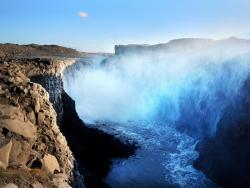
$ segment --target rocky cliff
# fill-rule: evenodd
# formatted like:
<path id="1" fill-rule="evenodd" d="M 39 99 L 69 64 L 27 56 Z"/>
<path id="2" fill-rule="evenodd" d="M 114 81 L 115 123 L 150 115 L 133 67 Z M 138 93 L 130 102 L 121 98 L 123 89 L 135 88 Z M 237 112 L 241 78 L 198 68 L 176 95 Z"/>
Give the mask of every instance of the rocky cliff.
<path id="1" fill-rule="evenodd" d="M 74 158 L 67 144 L 65 137 L 62 135 L 56 122 L 56 113 L 52 105 L 49 100 L 49 96 L 47 92 L 41 85 L 34 83 L 29 80 L 30 76 L 46 72 L 56 74 L 62 70 L 65 65 L 62 61 L 54 62 L 45 61 L 44 59 L 28 60 L 20 59 L 22 60 L 14 60 L 0 63 L 0 126 L 0 165 L 1 169 L 0 174 L 0 184 L 16 183 L 19 187 L 34 187 L 39 184 L 45 187 L 68 187 L 71 180 L 74 166 Z M 66 63 L 72 63 L 72 60 Z"/>
<path id="2" fill-rule="evenodd" d="M 77 59 L 72 59 L 59 56 L 62 55 L 72 57 L 72 51 L 61 47 L 63 50 L 50 51 L 51 46 L 47 46 L 32 45 L 22 46 L 10 44 L 0 45 L 0 187 L 8 186 L 19 187 L 31 187 L 35 188 L 44 187 L 86 187 L 107 187 L 103 180 L 107 174 L 112 163 L 112 158 L 117 157 L 127 157 L 134 153 L 134 146 L 129 144 L 125 144 L 111 136 L 95 129 L 88 128 L 78 116 L 76 111 L 74 102 L 67 94 L 63 88 L 62 74 L 67 67 L 76 63 Z M 58 46 L 52 46 L 54 49 Z"/>
<path id="3" fill-rule="evenodd" d="M 84 182 L 87 187 L 108 187 L 103 180 L 107 175 L 112 164 L 112 159 L 117 158 L 128 157 L 133 154 L 135 150 L 135 146 L 128 143 L 123 143 L 119 140 L 99 130 L 88 127 L 79 117 L 76 111 L 74 100 L 64 91 L 62 78 L 61 75 L 53 75 L 35 75 L 30 77 L 31 81 L 41 84 L 49 93 L 49 97 L 57 113 L 57 121 L 61 131 L 65 137 L 76 160 L 75 167 L 79 173 L 84 176 Z M 68 67 L 66 72 L 74 74 L 74 69 L 77 69 L 80 64 L 85 64 L 84 60 L 80 60 Z M 73 178 L 79 178 L 79 175 L 75 174 L 78 176 Z M 75 186 L 82 187 L 81 185 L 77 185 Z M 79 180 L 75 183 L 79 184 Z"/>
<path id="4" fill-rule="evenodd" d="M 197 149 L 200 155 L 195 162 L 194 165 L 197 169 L 201 170 L 211 179 L 219 185 L 226 188 L 235 187 L 239 187 L 246 188 L 250 186 L 250 165 L 249 161 L 250 155 L 249 145 L 250 141 L 250 88 L 250 78 L 247 79 L 243 85 L 235 101 L 234 101 L 225 109 L 222 117 L 218 124 L 218 129 L 213 137 L 207 138 L 202 141 L 198 144 Z"/>

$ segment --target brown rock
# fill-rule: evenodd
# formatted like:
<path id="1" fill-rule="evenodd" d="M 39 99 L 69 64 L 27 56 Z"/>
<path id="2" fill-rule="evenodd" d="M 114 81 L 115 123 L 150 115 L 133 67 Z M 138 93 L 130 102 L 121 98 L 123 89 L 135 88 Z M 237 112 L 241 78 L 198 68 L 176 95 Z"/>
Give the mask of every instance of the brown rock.
<path id="1" fill-rule="evenodd" d="M 41 123 L 44 123 L 45 118 L 45 114 L 41 112 L 39 112 L 38 115 L 38 124 L 41 125 L 43 124 Z"/>
<path id="2" fill-rule="evenodd" d="M 0 112 L 1 116 L 10 116 L 12 119 L 17 118 L 23 120 L 24 118 L 24 116 L 20 111 L 19 107 L 15 107 L 11 105 L 4 105 L 0 104 Z M 5 97 L 8 97 L 9 96 L 10 98 L 9 94 L 8 96 Z"/>
<path id="3" fill-rule="evenodd" d="M 8 165 L 9 161 L 9 157 L 12 146 L 12 141 L 10 140 L 9 142 L 1 147 L 0 148 L 0 167 L 4 169 L 6 169 Z"/>
<path id="4" fill-rule="evenodd" d="M 57 124 L 56 113 L 50 101 L 48 92 L 40 85 L 30 81 L 27 77 L 38 75 L 51 74 L 62 70 L 61 62 L 56 62 L 53 64 L 47 63 L 51 61 L 44 61 L 41 59 L 19 59 L 17 60 L 8 60 L 8 66 L 0 63 L 0 148 L 0 162 L 4 168 L 9 167 L 13 168 L 23 174 L 23 170 L 27 168 L 37 168 L 43 171 L 42 174 L 49 175 L 52 179 L 49 180 L 48 185 L 59 185 L 56 187 L 69 187 L 68 183 L 71 179 L 74 158 L 67 145 L 67 143 L 60 131 Z M 35 188 L 40 188 L 39 182 L 37 179 L 31 182 L 27 182 L 27 186 Z M 22 188 L 22 184 L 17 183 L 15 177 L 12 181 Z M 54 177 L 58 173 L 63 174 L 63 176 L 58 176 Z M 69 64 L 66 62 L 65 67 Z M 18 168 L 26 168 L 21 170 Z M 36 183 L 32 185 L 35 181 Z"/>
<path id="5" fill-rule="evenodd" d="M 42 160 L 42 169 L 52 174 L 54 174 L 55 170 L 56 171 L 60 172 L 60 167 L 58 162 L 55 156 L 48 154 L 46 154 Z"/>
<path id="6" fill-rule="evenodd" d="M 37 182 L 36 182 L 32 184 L 32 188 L 45 188 L 41 183 Z"/>
<path id="7" fill-rule="evenodd" d="M 18 186 L 12 183 L 10 183 L 6 185 L 1 188 L 18 188 Z"/>
<path id="8" fill-rule="evenodd" d="M 54 175 L 53 180 L 54 187 L 55 186 L 59 188 L 70 188 L 72 187 L 68 184 L 67 180 L 67 176 L 65 176 L 65 175 L 61 173 L 59 174 Z"/>
<path id="9" fill-rule="evenodd" d="M 38 113 L 40 110 L 40 102 L 39 97 L 36 97 L 34 101 L 35 112 Z"/>
<path id="10" fill-rule="evenodd" d="M 32 123 L 28 121 L 28 122 L 21 121 L 17 119 L 0 119 L 0 127 L 8 129 L 10 131 L 25 137 L 31 139 L 37 138 L 36 137 L 36 128 Z"/>
<path id="11" fill-rule="evenodd" d="M 22 140 L 18 141 L 14 139 L 12 139 L 12 144 L 13 142 L 12 148 L 10 154 L 9 160 L 10 162 L 19 164 L 24 167 L 25 167 L 27 162 L 28 162 L 31 151 L 32 143 L 31 141 L 27 142 L 28 141 Z"/>
<path id="12" fill-rule="evenodd" d="M 24 94 L 27 94 L 28 93 L 28 89 L 26 87 L 24 90 Z"/>
<path id="13" fill-rule="evenodd" d="M 31 111 L 27 114 L 27 117 L 34 125 L 36 121 L 35 113 L 32 111 Z"/>
<path id="14" fill-rule="evenodd" d="M 21 105 L 25 106 L 23 107 L 30 106 L 32 103 L 32 101 L 30 97 L 25 97 L 27 98 L 24 98 L 20 101 Z M 25 91 L 25 90 L 24 89 L 24 91 Z"/>

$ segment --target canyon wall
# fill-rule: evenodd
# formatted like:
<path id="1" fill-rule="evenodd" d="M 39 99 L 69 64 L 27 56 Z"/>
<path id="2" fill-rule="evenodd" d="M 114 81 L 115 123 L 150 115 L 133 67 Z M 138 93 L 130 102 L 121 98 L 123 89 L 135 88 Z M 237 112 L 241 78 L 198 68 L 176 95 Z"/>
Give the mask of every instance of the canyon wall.
<path id="1" fill-rule="evenodd" d="M 112 163 L 112 158 L 117 157 L 127 157 L 134 152 L 134 146 L 127 145 L 109 135 L 95 129 L 88 128 L 78 116 L 75 108 L 75 104 L 71 97 L 67 95 L 63 88 L 62 74 L 66 68 L 74 64 L 73 68 L 79 66 L 75 62 L 80 59 L 72 59 L 64 57 L 81 57 L 87 55 L 74 50 L 52 45 L 49 46 L 5 44 L 0 46 L 0 103 L 1 107 L 0 114 L 0 130 L 1 134 L 0 147 L 0 186 L 37 187 L 86 187 L 108 187 L 103 180 L 107 174 Z"/>
<path id="2" fill-rule="evenodd" d="M 222 117 L 218 124 L 218 129 L 213 137 L 204 139 L 198 144 L 196 149 L 199 153 L 199 156 L 194 163 L 194 165 L 198 170 L 202 170 L 208 177 L 219 185 L 223 187 L 239 187 L 246 188 L 250 186 L 250 162 L 249 164 L 250 153 L 249 147 L 250 139 L 250 79 L 248 78 L 243 85 L 235 101 L 234 101 L 225 109 Z"/>
<path id="3" fill-rule="evenodd" d="M 27 58 L 21 57 L 15 58 L 11 55 L 7 57 L 5 52 L 0 50 L 0 86 L 0 187 L 12 183 L 22 187 L 34 187 L 38 185 L 48 187 L 94 187 L 108 187 L 103 180 L 109 172 L 113 158 L 128 157 L 134 153 L 136 146 L 124 143 L 117 139 L 99 130 L 90 128 L 92 125 L 86 125 L 79 117 L 76 111 L 74 100 L 63 89 L 62 73 L 66 69 L 73 74 L 79 63 L 74 59 L 49 57 L 45 58 Z M 250 136 L 249 125 L 249 78 L 244 84 L 234 100 L 227 104 L 219 121 L 216 125 L 216 131 L 211 135 L 205 135 L 197 146 L 199 156 L 193 165 L 198 169 L 204 172 L 204 174 L 218 184 L 224 187 L 249 187 L 250 171 L 248 160 L 250 156 L 248 144 Z M 108 65 L 110 59 L 115 64 L 122 54 L 133 54 L 161 52 L 165 53 L 170 51 L 187 52 L 194 50 L 198 50 L 202 47 L 213 47 L 220 42 L 223 47 L 233 45 L 236 50 L 239 46 L 248 47 L 250 41 L 231 38 L 227 40 L 218 41 L 198 39 L 196 40 L 190 39 L 174 40 L 169 43 L 151 46 L 144 45 L 122 46 L 116 46 L 116 55 L 105 61 Z M 188 116 L 187 121 L 193 122 Z"/>
<path id="4" fill-rule="evenodd" d="M 0 117 L 0 132 L 1 136 L 0 157 L 1 176 L 0 181 L 0 185 L 3 186 L 6 184 L 13 183 L 20 187 L 34 187 L 38 186 L 51 187 L 69 187 L 73 180 L 74 164 L 74 158 L 65 138 L 62 134 L 57 124 L 57 115 L 50 101 L 48 92 L 40 85 L 30 81 L 29 77 L 41 74 L 51 74 L 58 75 L 68 65 L 75 62 L 71 60 L 67 61 L 58 60 L 52 61 L 44 59 L 17 59 L 9 61 L 1 61 L 0 64 Z"/>
<path id="5" fill-rule="evenodd" d="M 77 170 L 75 179 L 77 179 L 79 185 L 79 179 L 83 174 L 84 178 L 84 182 L 87 187 L 108 187 L 103 180 L 108 173 L 113 160 L 111 159 L 116 158 L 127 157 L 133 154 L 135 149 L 134 145 L 123 143 L 119 140 L 101 131 L 87 126 L 79 117 L 76 111 L 74 100 L 64 91 L 62 78 L 62 74 L 58 75 L 37 75 L 37 74 L 30 77 L 31 81 L 41 84 L 49 94 L 51 103 L 52 103 L 57 113 L 57 121 L 61 131 L 65 137 L 76 160 L 75 167 Z M 65 74 L 74 74 L 74 72 L 81 64 L 85 64 L 84 60 L 80 60 L 70 66 L 68 66 Z"/>
<path id="6" fill-rule="evenodd" d="M 159 58 L 154 61 L 155 66 L 163 54 L 170 53 L 179 55 L 172 59 L 170 63 L 165 59 L 164 64 L 168 63 L 171 70 L 171 64 L 177 64 L 178 57 L 188 58 L 186 51 L 189 55 L 194 53 L 201 54 L 206 54 L 207 56 L 200 58 L 199 65 L 207 66 L 204 72 L 208 73 L 207 70 L 218 71 L 221 62 L 227 62 L 221 69 L 222 73 L 219 80 L 214 80 L 213 74 L 209 79 L 211 84 L 207 85 L 204 81 L 198 91 L 199 95 L 193 98 L 194 94 L 190 97 L 192 99 L 184 101 L 180 108 L 184 109 L 183 114 L 175 123 L 179 131 L 186 132 L 190 135 L 195 135 L 200 129 L 203 136 L 199 138 L 199 142 L 196 148 L 200 156 L 194 162 L 194 168 L 202 171 L 206 176 L 220 186 L 225 187 L 250 187 L 250 165 L 249 161 L 250 155 L 249 149 L 250 133 L 250 120 L 249 115 L 250 111 L 249 106 L 250 105 L 249 58 L 250 40 L 232 38 L 221 40 L 197 39 L 185 39 L 173 40 L 165 44 L 151 45 L 120 45 L 115 48 L 115 55 L 112 59 L 114 64 L 122 60 L 124 63 L 133 62 L 135 65 L 140 59 L 147 58 L 159 53 Z M 212 127 L 206 120 L 212 115 L 217 116 L 213 134 L 207 134 Z M 238 87 L 234 97 L 230 100 L 226 101 L 226 93 Z M 202 88 L 208 87 L 209 88 L 204 99 L 198 98 L 202 95 Z M 186 68 L 190 68 L 195 70 L 193 63 L 195 59 L 191 60 Z M 202 117 L 196 127 L 194 126 L 196 117 Z M 175 107 L 163 115 L 167 118 Z M 202 78 L 197 83 L 190 88 L 194 89 L 197 88 Z M 219 104 L 210 111 L 209 110 L 209 105 Z M 176 70 L 184 70 L 182 73 L 186 71 L 184 67 L 180 66 Z M 219 88 L 217 94 L 213 95 L 214 88 Z M 202 74 L 202 71 L 196 70 L 195 75 Z M 237 80 L 236 84 L 230 83 L 232 79 Z M 233 64 L 231 71 L 229 67 L 231 62 Z M 244 79 L 238 81 L 244 73 Z M 191 74 L 187 79 L 193 78 Z M 192 111 L 196 114 L 192 117 Z M 240 59 L 245 56 L 247 59 Z M 203 112 L 204 116 L 198 113 Z M 220 54 L 220 58 L 215 58 Z M 241 67 L 243 61 L 245 65 Z M 173 73 L 173 78 L 177 75 Z M 210 100 L 212 97 L 216 101 Z M 202 107 L 197 110 L 197 106 Z M 210 64 L 214 65 L 208 68 Z M 149 70 L 153 70 L 154 66 Z M 229 89 L 222 90 L 227 87 Z M 169 80 L 173 79 L 170 76 Z M 182 74 L 178 75 L 180 78 Z M 234 56 L 230 55 L 237 54 Z"/>

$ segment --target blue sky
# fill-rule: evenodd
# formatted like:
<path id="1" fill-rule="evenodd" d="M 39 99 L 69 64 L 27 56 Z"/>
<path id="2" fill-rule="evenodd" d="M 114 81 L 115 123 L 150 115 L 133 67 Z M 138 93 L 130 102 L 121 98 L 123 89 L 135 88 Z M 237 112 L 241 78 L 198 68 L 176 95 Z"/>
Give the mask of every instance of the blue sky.
<path id="1" fill-rule="evenodd" d="M 7 42 L 23 44 L 31 43 L 48 44 L 57 44 L 75 48 L 85 51 L 112 51 L 115 44 L 144 43 L 148 43 L 153 44 L 167 41 L 174 38 L 192 37 L 215 38 L 224 38 L 232 36 L 250 37 L 250 0 L 1 0 L 0 7 L 0 42 L 3 43 Z"/>

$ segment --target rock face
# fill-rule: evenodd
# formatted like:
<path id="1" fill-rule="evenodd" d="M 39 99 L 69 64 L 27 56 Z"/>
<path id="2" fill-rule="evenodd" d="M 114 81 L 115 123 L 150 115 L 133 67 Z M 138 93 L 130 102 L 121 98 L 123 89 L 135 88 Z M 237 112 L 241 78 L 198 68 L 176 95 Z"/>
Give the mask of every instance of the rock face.
<path id="1" fill-rule="evenodd" d="M 56 58 L 48 59 L 41 58 L 21 59 L 13 59 L 8 61 L 0 62 L 1 79 L 0 80 L 0 129 L 3 135 L 3 140 L 0 146 L 0 154 L 3 153 L 0 157 L 0 164 L 3 170 L 7 172 L 14 169 L 13 176 L 24 174 L 28 177 L 32 176 L 34 179 L 27 184 L 23 185 L 23 179 L 17 184 L 19 187 L 38 186 L 37 182 L 42 183 L 42 186 L 51 187 L 69 187 L 69 184 L 74 187 L 84 187 L 82 174 L 85 176 L 88 187 L 107 187 L 102 179 L 107 175 L 110 166 L 114 157 L 127 157 L 134 153 L 134 146 L 124 144 L 110 136 L 100 131 L 88 128 L 85 125 L 79 118 L 75 110 L 74 101 L 64 92 L 61 74 L 67 66 L 74 64 L 74 59 L 69 59 L 65 60 Z M 16 177 L 12 177 L 6 182 L 2 183 L 0 178 L 0 185 L 8 183 L 16 182 Z M 76 163 L 68 147 L 67 141 L 77 159 Z M 39 170 L 42 176 L 34 176 L 33 171 Z M 62 136 L 61 132 L 66 136 L 67 140 Z M 60 131 L 57 125 L 59 125 Z"/>
<path id="2" fill-rule="evenodd" d="M 52 105 L 49 100 L 49 96 L 47 92 L 41 85 L 31 82 L 28 77 L 37 74 L 45 72 L 56 74 L 60 72 L 66 64 L 64 63 L 60 64 L 60 61 L 56 62 L 51 62 L 41 59 L 23 60 L 18 60 L 0 63 L 0 165 L 1 169 L 0 178 L 0 185 L 16 182 L 18 187 L 30 187 L 34 184 L 36 186 L 38 181 L 45 187 L 68 187 L 72 177 L 74 165 L 74 158 L 70 150 L 64 137 L 57 126 L 57 115 Z M 20 181 L 18 185 L 18 178 L 22 178 Z M 4 182 L 1 182 L 3 177 Z"/>
<path id="3" fill-rule="evenodd" d="M 31 81 L 37 83 L 41 84 L 46 90 L 49 94 L 49 98 L 52 103 L 57 114 L 57 122 L 60 126 L 62 122 L 63 108 L 62 98 L 63 86 L 63 82 L 61 78 L 61 76 L 49 75 L 38 75 L 30 77 Z"/>
<path id="4" fill-rule="evenodd" d="M 39 75 L 52 75 L 59 76 L 67 66 L 74 64 L 76 60 L 74 59 L 66 58 L 68 59 L 62 58 L 56 58 L 50 57 L 52 58 L 21 58 L 6 60 L 1 60 L 1 57 L 0 59 L 0 63 L 4 65 L 5 66 L 9 66 L 11 67 L 13 72 L 17 72 L 15 73 L 19 75 L 18 76 L 17 78 L 12 77 L 11 79 L 18 79 L 15 81 L 21 81 L 27 79 L 32 76 Z"/>
<path id="5" fill-rule="evenodd" d="M 64 109 L 63 118 L 63 124 L 61 125 L 61 129 L 68 141 L 68 143 L 78 163 L 79 169 L 82 174 L 84 174 L 85 183 L 86 187 L 109 187 L 103 182 L 103 178 L 105 178 L 109 171 L 112 163 L 112 158 L 127 158 L 135 153 L 136 146 L 132 144 L 128 143 L 124 143 L 114 137 L 103 132 L 99 130 L 90 128 L 86 126 L 84 122 L 79 118 L 77 113 L 75 109 L 75 102 L 69 97 L 67 93 L 63 92 L 62 95 L 63 111 Z"/>
<path id="6" fill-rule="evenodd" d="M 103 179 L 107 174 L 112 163 L 112 158 L 119 157 L 127 157 L 134 153 L 135 147 L 129 144 L 125 144 L 120 141 L 112 136 L 108 135 L 101 131 L 94 129 L 88 128 L 83 121 L 79 118 L 77 113 L 75 109 L 75 103 L 66 93 L 63 88 L 63 84 L 61 76 L 47 75 L 44 76 L 38 75 L 31 77 L 31 80 L 42 85 L 49 93 L 49 97 L 58 115 L 57 117 L 57 121 L 61 131 L 66 138 L 71 150 L 75 156 L 76 162 L 76 169 L 79 169 L 80 174 L 84 175 L 84 182 L 87 187 L 108 187 L 103 181 Z M 77 171 L 74 178 L 78 180 L 76 187 L 82 187 L 81 182 L 81 178 Z M 77 62 L 71 66 L 67 69 L 71 69 L 72 67 L 77 68 Z"/>
<path id="7" fill-rule="evenodd" d="M 46 187 L 58 187 L 67 188 L 71 186 L 79 188 L 85 187 L 82 174 L 87 178 L 86 182 L 90 182 L 88 187 L 106 187 L 102 180 L 108 172 L 112 157 L 125 157 L 134 152 L 134 147 L 122 143 L 111 136 L 107 135 L 102 132 L 85 127 L 85 125 L 79 118 L 75 110 L 74 102 L 63 90 L 62 74 L 65 68 L 75 63 L 76 59 L 70 59 L 64 57 L 81 57 L 87 55 L 74 50 L 57 46 L 21 45 L 8 44 L 0 45 L 0 187 L 4 186 L 11 187 L 31 187 L 35 188 Z M 68 146 L 67 141 L 77 159 L 76 162 Z M 82 148 L 81 142 L 85 142 Z M 62 133 L 66 136 L 66 140 Z"/>
<path id="8" fill-rule="evenodd" d="M 243 86 L 240 93 L 235 101 L 229 106 L 225 110 L 225 112 L 218 125 L 218 129 L 216 133 L 213 137 L 206 139 L 199 143 L 197 149 L 199 153 L 199 158 L 195 161 L 194 166 L 198 169 L 204 172 L 204 174 L 215 182 L 219 185 L 223 187 L 240 187 L 244 188 L 250 187 L 250 151 L 249 147 L 250 139 L 250 88 L 250 79 L 247 80 Z"/>

